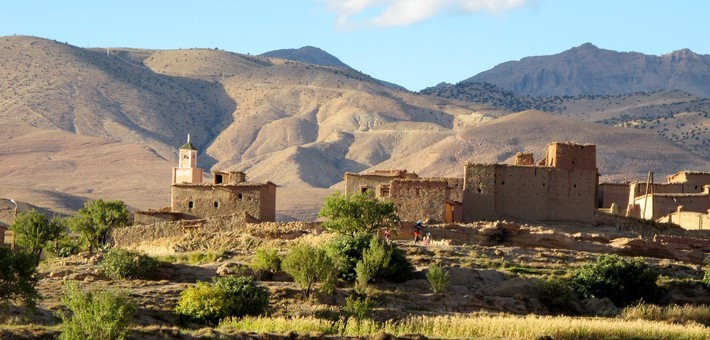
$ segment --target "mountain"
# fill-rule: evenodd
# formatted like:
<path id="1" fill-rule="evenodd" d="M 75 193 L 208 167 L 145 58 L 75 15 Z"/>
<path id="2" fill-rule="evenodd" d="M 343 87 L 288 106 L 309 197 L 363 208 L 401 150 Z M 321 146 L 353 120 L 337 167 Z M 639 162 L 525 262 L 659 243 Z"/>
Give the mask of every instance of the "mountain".
<path id="1" fill-rule="evenodd" d="M 319 48 L 311 46 L 306 46 L 296 49 L 282 49 L 266 52 L 260 55 L 261 57 L 276 58 L 301 62 L 315 65 L 324 66 L 336 67 L 351 70 L 355 70 L 352 68 L 338 59 L 338 58 Z M 406 90 L 404 87 L 387 81 L 376 79 L 382 84 L 390 88 L 401 90 Z"/>
<path id="2" fill-rule="evenodd" d="M 605 125 L 628 127 L 652 131 L 683 148 L 700 156 L 710 159 L 710 99 L 699 97 L 680 90 L 663 90 L 651 92 L 640 92 L 617 95 L 598 95 L 535 97 L 526 95 L 520 95 L 487 83 L 478 83 L 463 82 L 456 84 L 442 84 L 422 90 L 421 93 L 454 99 L 458 99 L 513 112 L 528 110 L 538 110 Z"/>
<path id="3" fill-rule="evenodd" d="M 272 58 L 277 58 L 302 62 L 322 66 L 330 66 L 351 69 L 351 67 L 341 61 L 336 57 L 319 48 L 311 46 L 306 46 L 296 49 L 283 49 L 275 50 L 264 53 L 260 56 Z"/>
<path id="4" fill-rule="evenodd" d="M 609 178 L 634 177 L 656 167 L 658 174 L 685 169 L 700 169 L 708 161 L 648 132 L 621 127 L 611 129 L 573 117 L 567 118 L 542 114 L 525 114 L 526 119 L 515 120 L 511 110 L 461 100 L 399 90 L 352 69 L 209 49 L 151 50 L 124 48 L 85 49 L 41 38 L 0 36 L 0 139 L 4 144 L 0 156 L 0 198 L 11 198 L 56 212 L 70 213 L 89 199 L 121 199 L 135 209 L 160 208 L 169 205 L 170 170 L 177 162 L 177 148 L 184 143 L 188 132 L 199 149 L 198 165 L 206 170 L 225 169 L 246 171 L 250 181 L 272 181 L 279 185 L 276 210 L 280 219 L 311 218 L 323 200 L 343 178 L 343 172 L 386 167 L 403 167 L 433 175 L 456 174 L 468 160 L 506 160 L 517 150 L 536 150 L 553 139 L 600 143 L 600 171 Z"/>
<path id="5" fill-rule="evenodd" d="M 517 61 L 511 61 L 500 64 L 463 81 L 467 82 L 490 83 L 518 94 L 537 96 L 613 95 L 635 92 L 644 92 L 668 89 L 682 90 L 703 97 L 710 98 L 710 55 L 701 55 L 685 49 L 659 56 L 642 54 L 637 52 L 623 52 L 601 49 L 589 43 L 581 45 L 555 55 L 527 57 Z"/>

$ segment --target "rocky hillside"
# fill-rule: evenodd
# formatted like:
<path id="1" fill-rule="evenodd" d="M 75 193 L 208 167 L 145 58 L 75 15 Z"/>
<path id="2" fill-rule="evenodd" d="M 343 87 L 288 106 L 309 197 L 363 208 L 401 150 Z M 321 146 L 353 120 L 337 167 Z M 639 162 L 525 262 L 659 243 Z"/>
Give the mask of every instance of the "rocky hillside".
<path id="1" fill-rule="evenodd" d="M 330 66 L 351 69 L 351 67 L 341 61 L 336 57 L 319 48 L 311 46 L 305 46 L 297 49 L 281 49 L 263 53 L 261 56 L 271 58 L 277 58 L 302 62 L 322 66 Z"/>
<path id="2" fill-rule="evenodd" d="M 537 97 L 517 94 L 488 83 L 476 83 L 462 82 L 454 85 L 444 83 L 420 91 L 425 94 L 467 101 L 514 112 L 526 110 L 538 110 L 605 125 L 636 128 L 653 132 L 702 157 L 710 158 L 710 99 L 699 97 L 680 90 L 665 90 L 650 92 L 640 92 L 617 95 L 592 95 Z"/>
<path id="3" fill-rule="evenodd" d="M 652 91 L 664 89 L 676 89 L 686 91 L 704 97 L 710 97 L 710 55 L 699 55 L 687 49 L 676 51 L 660 56 L 650 55 L 634 52 L 618 52 L 599 48 L 589 43 L 585 44 L 554 55 L 529 57 L 516 61 L 505 62 L 465 80 L 463 82 L 484 82 L 493 84 L 516 93 L 535 96 L 545 96 L 584 95 L 593 94 L 602 95 Z"/>
<path id="4" fill-rule="evenodd" d="M 553 139 L 600 143 L 600 171 L 611 178 L 630 178 L 654 168 L 660 173 L 702 168 L 708 161 L 649 133 L 625 128 L 612 129 L 614 136 L 600 136 L 598 131 L 607 131 L 594 123 L 580 124 L 578 120 L 564 120 L 570 131 L 560 128 L 554 116 L 527 113 L 525 123 L 504 117 L 514 111 L 504 106 L 419 94 L 394 88 L 352 69 L 206 49 L 172 50 L 144 50 L 124 48 L 86 49 L 44 39 L 18 36 L 0 38 L 0 109 L 0 136 L 5 146 L 0 155 L 0 197 L 8 197 L 65 212 L 76 208 L 83 200 L 99 198 L 121 199 L 135 208 L 161 208 L 169 203 L 170 168 L 176 163 L 176 149 L 190 132 L 201 153 L 198 165 L 208 170 L 216 168 L 247 171 L 250 181 L 270 180 L 280 185 L 277 210 L 299 217 L 299 209 L 315 210 L 330 187 L 340 182 L 345 171 L 361 171 L 376 167 L 403 167 L 430 175 L 459 174 L 465 161 L 505 161 L 516 151 L 530 149 L 537 152 Z M 620 117 L 611 110 L 604 120 Z"/>

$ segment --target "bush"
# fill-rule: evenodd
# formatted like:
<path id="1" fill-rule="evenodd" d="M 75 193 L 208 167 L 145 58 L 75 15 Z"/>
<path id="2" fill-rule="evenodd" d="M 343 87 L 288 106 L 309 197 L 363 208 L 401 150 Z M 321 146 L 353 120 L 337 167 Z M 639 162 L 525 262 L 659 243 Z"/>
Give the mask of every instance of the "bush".
<path id="1" fill-rule="evenodd" d="M 327 292 L 334 290 L 335 278 L 335 268 L 332 260 L 323 249 L 318 248 L 305 244 L 298 244 L 292 248 L 283 261 L 282 266 L 285 272 L 292 276 L 294 279 L 305 291 L 306 296 L 309 297 L 315 283 L 323 283 L 323 290 Z"/>
<path id="2" fill-rule="evenodd" d="M 37 266 L 36 259 L 34 255 L 20 251 L 11 251 L 8 247 L 0 246 L 0 306 L 12 302 L 22 301 L 27 308 L 34 308 L 36 299 L 40 296 L 36 289 L 37 279 L 35 273 Z"/>
<path id="3" fill-rule="evenodd" d="M 443 293 L 448 287 L 450 285 L 450 281 L 449 272 L 445 270 L 440 266 L 436 264 L 431 264 L 428 269 L 426 276 L 431 285 L 433 293 L 439 294 Z"/>
<path id="4" fill-rule="evenodd" d="M 188 320 L 208 324 L 217 324 L 224 315 L 227 308 L 226 293 L 214 285 L 207 282 L 198 282 L 196 285 L 189 287 L 181 293 L 178 303 L 175 310 L 180 317 L 182 321 Z"/>
<path id="5" fill-rule="evenodd" d="M 217 287 L 225 293 L 227 301 L 227 306 L 225 312 L 225 316 L 235 316 L 240 317 L 248 315 L 259 315 L 263 313 L 268 306 L 269 298 L 269 293 L 265 288 L 257 286 L 252 277 L 225 276 L 227 277 L 218 277 L 214 278 L 214 282 Z"/>
<path id="6" fill-rule="evenodd" d="M 250 265 L 251 269 L 256 272 L 266 272 L 274 274 L 281 270 L 281 264 L 282 260 L 275 249 L 269 250 L 263 248 L 259 248 L 256 252 L 254 257 Z"/>
<path id="7" fill-rule="evenodd" d="M 368 233 L 357 233 L 354 235 L 339 235 L 326 245 L 326 251 L 333 261 L 339 277 L 349 282 L 354 282 L 356 278 L 355 268 L 358 261 L 362 260 L 363 253 L 369 246 L 373 235 Z"/>
<path id="8" fill-rule="evenodd" d="M 369 246 L 363 253 L 362 260 L 357 263 L 356 268 L 356 275 L 358 288 L 364 288 L 368 283 L 380 279 L 384 279 L 393 282 L 403 282 L 410 278 L 413 271 L 413 268 L 402 251 L 397 248 L 395 244 L 389 244 L 377 238 L 372 238 Z"/>
<path id="9" fill-rule="evenodd" d="M 705 286 L 709 291 L 710 289 L 710 266 L 706 267 L 705 266 L 704 275 L 702 281 Z"/>
<path id="10" fill-rule="evenodd" d="M 57 313 L 63 321 L 62 332 L 59 339 L 71 340 L 80 339 L 84 340 L 115 339 L 126 339 L 129 332 L 128 328 L 136 310 L 136 304 L 129 298 L 129 294 L 124 291 L 114 291 L 103 288 L 84 292 L 75 284 L 67 283 L 62 302 L 72 313 L 71 317 L 64 313 Z"/>
<path id="11" fill-rule="evenodd" d="M 372 308 L 374 305 L 373 301 L 368 297 L 362 298 L 363 297 L 348 296 L 346 300 L 345 312 L 350 316 L 358 320 L 362 320 L 369 317 L 372 311 Z"/>
<path id="12" fill-rule="evenodd" d="M 251 277 L 239 277 L 229 276 L 215 278 L 213 283 L 199 282 L 182 292 L 175 310 L 182 321 L 192 321 L 205 324 L 216 325 L 222 318 L 233 316 L 257 315 L 262 314 L 268 305 L 268 292 L 263 288 L 256 286 Z"/>
<path id="13" fill-rule="evenodd" d="M 607 297 L 618 306 L 623 306 L 640 299 L 647 301 L 654 301 L 659 294 L 659 288 L 656 283 L 659 275 L 640 258 L 628 260 L 616 255 L 600 255 L 594 263 L 585 265 L 574 272 L 571 282 L 574 290 L 585 298 L 600 298 Z"/>
<path id="14" fill-rule="evenodd" d="M 148 277 L 159 265 L 159 261 L 152 257 L 136 252 L 120 249 L 112 249 L 105 255 L 101 265 L 102 271 L 109 277 L 113 279 L 139 279 Z"/>
<path id="15" fill-rule="evenodd" d="M 536 288 L 541 302 L 550 312 L 558 314 L 573 314 L 577 312 L 574 305 L 578 299 L 569 281 L 563 278 L 554 277 L 539 282 Z"/>

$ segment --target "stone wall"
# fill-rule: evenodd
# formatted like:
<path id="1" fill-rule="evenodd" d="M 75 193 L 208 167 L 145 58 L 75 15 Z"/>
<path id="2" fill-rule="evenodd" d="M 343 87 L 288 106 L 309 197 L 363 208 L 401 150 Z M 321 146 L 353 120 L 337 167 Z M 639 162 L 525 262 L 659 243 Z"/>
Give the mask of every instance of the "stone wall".
<path id="1" fill-rule="evenodd" d="M 390 200 L 396 204 L 398 208 L 398 214 L 401 220 L 406 221 L 415 221 L 420 220 L 440 223 L 446 221 L 446 202 L 449 197 L 449 191 L 448 182 L 444 180 L 428 179 L 395 179 L 390 182 Z"/>
<path id="2" fill-rule="evenodd" d="M 165 211 L 136 211 L 134 215 L 134 225 L 139 225 L 152 224 L 162 222 L 176 221 L 182 219 L 190 219 L 190 217 L 180 213 Z"/>
<path id="3" fill-rule="evenodd" d="M 463 214 L 464 221 L 509 217 L 539 221 L 550 220 L 590 222 L 594 221 L 595 199 L 597 180 L 597 169 L 570 169 L 543 167 L 515 166 L 495 164 L 489 165 L 469 164 L 465 167 Z"/>
<path id="4" fill-rule="evenodd" d="M 187 218 L 201 218 L 245 212 L 260 221 L 275 221 L 275 186 L 269 183 L 257 185 L 173 185 L 172 190 L 171 211 L 184 214 Z"/>

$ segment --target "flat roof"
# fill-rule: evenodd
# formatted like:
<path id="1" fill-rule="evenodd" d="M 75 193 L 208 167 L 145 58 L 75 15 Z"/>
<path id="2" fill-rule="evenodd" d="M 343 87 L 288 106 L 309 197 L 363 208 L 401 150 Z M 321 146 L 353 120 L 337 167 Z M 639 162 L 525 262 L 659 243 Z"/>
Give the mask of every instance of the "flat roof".
<path id="1" fill-rule="evenodd" d="M 216 184 L 206 182 L 202 183 L 180 183 L 172 184 L 172 186 L 183 187 L 252 187 L 273 186 L 278 187 L 275 183 L 268 181 L 264 183 L 245 182 L 233 184 L 224 183 Z"/>

